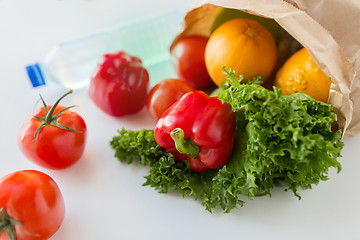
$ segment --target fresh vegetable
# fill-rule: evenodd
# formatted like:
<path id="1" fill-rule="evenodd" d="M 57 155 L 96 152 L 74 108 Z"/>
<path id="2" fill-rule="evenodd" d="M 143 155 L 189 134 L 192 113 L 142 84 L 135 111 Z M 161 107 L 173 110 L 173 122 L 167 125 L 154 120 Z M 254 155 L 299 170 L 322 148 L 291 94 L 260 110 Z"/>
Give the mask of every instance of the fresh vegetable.
<path id="1" fill-rule="evenodd" d="M 85 148 L 87 132 L 87 127 L 82 117 L 75 112 L 71 110 L 73 106 L 67 107 L 58 104 L 59 102 L 73 91 L 70 91 L 65 94 L 52 106 L 47 106 L 42 97 L 40 96 L 44 106 L 38 109 L 24 122 L 18 135 L 18 144 L 21 150 L 27 158 L 31 160 L 35 163 L 43 167 L 51 169 L 64 169 L 76 163 L 82 156 Z"/>
<path id="2" fill-rule="evenodd" d="M 281 90 L 274 87 L 272 92 L 257 84 L 243 85 L 239 84 L 244 77 L 237 78 L 232 69 L 227 75 L 231 82 L 230 87 L 218 96 L 221 100 L 230 102 L 239 119 L 245 119 L 246 123 L 244 128 L 247 136 L 247 146 L 244 155 L 245 163 L 244 168 L 250 188 L 250 195 L 261 194 L 270 194 L 270 189 L 280 181 L 286 182 L 289 189 L 293 191 L 299 197 L 297 189 L 310 189 L 312 184 L 316 184 L 321 180 L 327 180 L 328 167 L 336 167 L 340 172 L 341 166 L 337 159 L 340 155 L 343 144 L 341 140 L 342 135 L 341 130 L 332 131 L 332 125 L 337 118 L 333 110 L 333 106 L 316 100 L 306 94 L 299 93 L 283 96 Z"/>
<path id="3" fill-rule="evenodd" d="M 44 240 L 48 239 L 55 234 L 61 225 L 65 214 L 65 208 L 63 196 L 59 188 L 53 179 L 47 175 L 41 172 L 33 170 L 22 170 L 17 172 L 11 173 L 5 176 L 0 179 L 0 239 L 21 240 Z"/>
<path id="4" fill-rule="evenodd" d="M 193 86 L 187 82 L 179 79 L 165 79 L 160 82 L 153 87 L 148 94 L 146 102 L 146 106 L 149 113 L 153 118 L 157 120 L 169 107 L 179 99 L 186 93 L 194 90 Z"/>
<path id="5" fill-rule="evenodd" d="M 205 171 L 223 166 L 230 156 L 233 148 L 234 135 L 235 129 L 235 117 L 230 105 L 227 103 L 223 103 L 216 97 L 210 97 L 204 92 L 195 90 L 186 94 L 174 104 L 160 117 L 155 126 L 154 133 L 156 142 L 168 152 L 172 153 L 179 162 L 188 161 L 192 170 L 199 172 Z"/>
<path id="6" fill-rule="evenodd" d="M 108 114 L 116 117 L 135 113 L 141 110 L 145 106 L 146 96 L 148 90 L 149 80 L 149 75 L 147 70 L 143 67 L 142 62 L 138 57 L 132 56 L 123 51 L 111 54 L 105 54 L 99 63 L 91 79 L 88 93 L 93 102 L 103 111 Z"/>
<path id="7" fill-rule="evenodd" d="M 277 59 L 277 51 L 274 39 L 270 32 L 258 22 L 250 19 L 234 19 L 224 23 L 213 32 L 210 37 L 205 50 L 205 61 L 207 70 L 210 76 L 216 85 L 220 86 L 222 82 L 228 80 L 223 76 L 222 67 L 225 65 L 228 70 L 230 66 L 236 70 L 234 71 L 243 73 L 245 79 L 250 79 L 256 76 L 261 75 L 264 82 L 270 77 L 276 65 Z"/>
<path id="8" fill-rule="evenodd" d="M 333 106 L 316 100 L 305 94 L 299 93 L 283 96 L 280 90 L 274 87 L 274 91 L 267 90 L 258 84 L 260 77 L 246 84 L 241 84 L 243 77 L 238 78 L 232 70 L 226 74 L 229 80 L 226 84 L 227 88 L 219 95 L 219 99 L 228 102 L 236 113 L 236 130 L 235 141 L 232 155 L 223 167 L 199 173 L 191 170 L 189 165 L 183 165 L 176 162 L 173 155 L 167 152 L 156 143 L 153 130 L 136 131 L 122 130 L 112 140 L 110 144 L 115 151 L 115 155 L 120 161 L 130 163 L 135 160 L 144 165 L 150 165 L 150 172 L 146 179 L 145 184 L 155 188 L 160 192 L 165 193 L 175 189 L 201 200 L 206 209 L 210 211 L 215 208 L 220 207 L 227 212 L 234 208 L 243 205 L 246 199 L 261 195 L 271 195 L 271 190 L 276 186 L 282 186 L 291 191 L 300 198 L 299 190 L 310 189 L 321 181 L 327 180 L 329 167 L 335 167 L 340 171 L 341 166 L 337 159 L 340 155 L 343 144 L 341 140 L 341 131 L 332 131 L 331 125 L 335 122 L 336 116 L 333 112 Z"/>
<path id="9" fill-rule="evenodd" d="M 283 90 L 283 94 L 287 94 L 286 95 L 299 92 L 301 93 L 305 93 L 320 101 L 327 102 L 329 94 L 331 82 L 329 78 L 325 75 L 304 47 L 291 56 L 284 64 L 279 70 L 276 75 L 275 82 L 275 86 Z"/>
<path id="10" fill-rule="evenodd" d="M 208 87 L 213 83 L 207 71 L 205 64 L 205 48 L 208 41 L 208 37 L 197 35 L 191 35 L 182 38 L 177 41 L 171 50 L 171 53 L 174 59 L 174 64 L 175 70 L 178 76 L 182 79 L 188 82 L 193 85 L 197 89 L 202 89 Z"/>

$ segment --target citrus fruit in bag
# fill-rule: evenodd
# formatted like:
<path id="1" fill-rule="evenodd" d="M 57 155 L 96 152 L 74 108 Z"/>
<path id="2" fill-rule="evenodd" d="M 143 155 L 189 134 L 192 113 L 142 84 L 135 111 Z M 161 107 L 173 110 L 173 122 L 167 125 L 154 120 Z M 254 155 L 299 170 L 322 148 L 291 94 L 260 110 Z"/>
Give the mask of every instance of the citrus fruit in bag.
<path id="1" fill-rule="evenodd" d="M 230 20 L 240 18 L 244 18 L 254 20 L 258 22 L 268 29 L 273 36 L 276 43 L 278 42 L 281 36 L 281 28 L 279 24 L 273 19 L 263 17 L 251 14 L 240 10 L 227 8 L 223 8 L 220 12 L 216 17 L 214 21 L 212 26 L 211 31 L 212 32 L 224 23 Z"/>
<path id="2" fill-rule="evenodd" d="M 311 96 L 315 99 L 319 101 L 327 102 L 329 94 L 331 82 L 329 78 L 325 75 L 304 47 L 291 56 L 278 71 L 275 78 L 275 86 L 283 90 L 283 94 L 286 95 L 299 92 L 300 93 L 305 93 Z"/>
<path id="3" fill-rule="evenodd" d="M 265 27 L 256 21 L 248 19 L 234 19 L 224 23 L 215 30 L 211 35 L 206 46 L 205 53 L 205 61 L 207 70 L 214 83 L 219 86 L 222 82 L 227 80 L 223 75 L 222 68 L 224 65 L 227 71 L 232 67 L 236 73 L 243 75 L 245 79 L 251 79 L 256 76 L 261 75 L 264 82 L 268 79 L 276 66 L 277 54 L 276 44 L 272 35 Z"/>

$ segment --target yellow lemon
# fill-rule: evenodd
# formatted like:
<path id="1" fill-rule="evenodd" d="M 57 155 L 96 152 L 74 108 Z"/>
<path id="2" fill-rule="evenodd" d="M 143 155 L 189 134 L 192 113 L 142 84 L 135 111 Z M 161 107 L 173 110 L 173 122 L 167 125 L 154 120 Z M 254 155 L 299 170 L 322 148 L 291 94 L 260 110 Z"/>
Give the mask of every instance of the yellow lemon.
<path id="1" fill-rule="evenodd" d="M 329 94 L 331 82 L 330 80 L 322 71 L 318 66 L 305 48 L 302 48 L 291 56 L 278 71 L 275 78 L 275 86 L 283 90 L 283 95 L 288 95 L 294 93 L 305 93 L 311 96 L 315 99 L 320 101 L 327 102 Z"/>

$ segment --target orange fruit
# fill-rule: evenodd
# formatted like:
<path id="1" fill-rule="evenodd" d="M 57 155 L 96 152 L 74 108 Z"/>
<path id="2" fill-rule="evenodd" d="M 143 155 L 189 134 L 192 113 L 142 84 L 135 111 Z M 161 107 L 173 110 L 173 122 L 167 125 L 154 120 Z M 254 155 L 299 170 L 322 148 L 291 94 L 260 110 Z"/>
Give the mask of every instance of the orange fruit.
<path id="1" fill-rule="evenodd" d="M 269 31 L 273 36 L 276 43 L 278 43 L 279 40 L 281 36 L 281 28 L 279 24 L 273 19 L 262 17 L 245 12 L 240 10 L 228 8 L 223 8 L 220 12 L 216 17 L 214 21 L 212 26 L 211 31 L 212 32 L 222 24 L 230 20 L 238 18 L 244 18 L 254 20 L 258 22 L 268 29 Z"/>
<path id="2" fill-rule="evenodd" d="M 276 75 L 274 85 L 279 88 L 283 90 L 283 95 L 288 95 L 294 93 L 305 93 L 311 96 L 315 99 L 319 101 L 327 102 L 329 94 L 331 82 L 330 80 L 322 71 L 318 66 L 305 48 L 302 48 L 291 56 L 278 71 Z"/>
<path id="3" fill-rule="evenodd" d="M 205 49 L 205 62 L 207 70 L 214 83 L 219 86 L 222 82 L 227 80 L 223 75 L 222 68 L 224 64 L 227 71 L 232 67 L 238 75 L 243 75 L 245 79 L 251 79 L 256 76 L 261 75 L 264 82 L 268 79 L 276 66 L 277 54 L 276 44 L 272 35 L 266 28 L 255 20 L 245 19 L 234 19 L 221 24 L 211 35 Z"/>

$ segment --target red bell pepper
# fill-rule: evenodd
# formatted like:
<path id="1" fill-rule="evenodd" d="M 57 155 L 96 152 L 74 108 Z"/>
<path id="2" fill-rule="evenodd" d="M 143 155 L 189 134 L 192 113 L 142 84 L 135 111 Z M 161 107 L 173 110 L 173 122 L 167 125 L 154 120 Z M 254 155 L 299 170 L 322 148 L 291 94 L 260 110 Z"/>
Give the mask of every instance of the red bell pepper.
<path id="1" fill-rule="evenodd" d="M 195 90 L 187 93 L 169 108 L 158 120 L 155 127 L 154 132 L 156 142 L 168 152 L 172 153 L 176 161 L 188 161 L 192 170 L 197 172 L 201 172 L 220 167 L 224 165 L 230 156 L 233 148 L 235 131 L 235 117 L 230 104 L 221 102 L 217 97 L 210 97 L 204 92 Z"/>
<path id="2" fill-rule="evenodd" d="M 98 108 L 111 116 L 118 117 L 136 113 L 144 107 L 147 95 L 149 82 L 149 73 L 142 64 L 141 59 L 135 56 L 130 55 L 123 51 L 118 51 L 120 52 L 104 54 L 91 78 L 88 94 Z"/>

